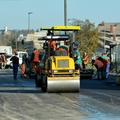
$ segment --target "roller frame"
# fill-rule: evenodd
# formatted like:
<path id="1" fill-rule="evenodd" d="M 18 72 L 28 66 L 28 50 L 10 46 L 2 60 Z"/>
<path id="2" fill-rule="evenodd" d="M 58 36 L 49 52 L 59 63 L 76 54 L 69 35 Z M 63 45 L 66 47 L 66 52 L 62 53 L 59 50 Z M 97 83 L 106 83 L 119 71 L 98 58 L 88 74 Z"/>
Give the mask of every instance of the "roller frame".
<path id="1" fill-rule="evenodd" d="M 80 77 L 47 77 L 46 83 L 47 81 L 46 86 L 46 90 L 42 90 L 45 92 L 79 92 L 80 90 Z M 43 78 L 45 78 L 44 76 Z"/>

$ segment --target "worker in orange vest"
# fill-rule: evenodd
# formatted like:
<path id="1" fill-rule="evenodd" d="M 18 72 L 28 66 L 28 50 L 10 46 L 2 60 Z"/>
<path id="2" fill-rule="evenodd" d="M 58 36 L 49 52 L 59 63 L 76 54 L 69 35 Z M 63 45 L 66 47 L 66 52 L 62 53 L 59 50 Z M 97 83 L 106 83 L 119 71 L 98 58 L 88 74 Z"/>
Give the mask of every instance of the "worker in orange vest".
<path id="1" fill-rule="evenodd" d="M 56 41 L 51 39 L 48 43 L 50 47 L 50 51 L 51 55 L 54 55 L 55 51 L 57 47 Z"/>
<path id="2" fill-rule="evenodd" d="M 85 69 L 87 64 L 88 64 L 90 58 L 89 57 L 86 52 L 84 52 L 83 57 L 82 63 L 83 67 L 83 69 Z"/>
<path id="3" fill-rule="evenodd" d="M 39 61 L 40 55 L 39 50 L 35 48 L 32 55 L 32 66 L 34 71 L 36 71 L 37 66 L 39 65 Z"/>
<path id="4" fill-rule="evenodd" d="M 39 61 L 39 54 L 40 56 L 39 51 L 40 50 L 34 49 L 33 53 L 34 55 L 33 61 L 34 63 L 38 63 Z"/>

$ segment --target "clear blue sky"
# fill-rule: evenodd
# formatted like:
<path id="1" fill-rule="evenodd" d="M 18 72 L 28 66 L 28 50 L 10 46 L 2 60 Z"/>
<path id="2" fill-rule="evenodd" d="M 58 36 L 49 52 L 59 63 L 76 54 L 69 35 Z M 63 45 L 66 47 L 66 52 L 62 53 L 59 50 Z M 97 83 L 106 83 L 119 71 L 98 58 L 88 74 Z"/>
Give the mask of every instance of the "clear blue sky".
<path id="1" fill-rule="evenodd" d="M 6 26 L 8 26 L 9 29 L 27 29 L 28 27 L 28 14 L 26 14 L 30 11 L 34 13 L 31 15 L 31 28 L 36 29 L 41 27 L 42 26 L 43 26 L 64 25 L 64 0 L 0 0 L 0 29 L 2 29 Z M 67 0 L 67 5 L 68 19 L 74 18 L 83 20 L 88 19 L 92 22 L 96 24 L 100 23 L 101 21 L 110 22 L 120 22 L 120 13 L 119 15 L 120 7 L 120 0 Z"/>

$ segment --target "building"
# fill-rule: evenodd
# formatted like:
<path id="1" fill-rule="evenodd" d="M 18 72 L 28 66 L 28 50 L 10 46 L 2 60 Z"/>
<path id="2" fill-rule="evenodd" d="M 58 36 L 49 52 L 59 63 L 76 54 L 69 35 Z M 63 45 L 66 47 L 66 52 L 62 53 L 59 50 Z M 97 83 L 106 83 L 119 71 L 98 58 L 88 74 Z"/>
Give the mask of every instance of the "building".
<path id="1" fill-rule="evenodd" d="M 119 65 L 120 68 L 120 61 L 119 63 L 120 59 L 120 23 L 107 23 L 103 22 L 99 24 L 98 27 L 98 31 L 100 35 L 99 38 L 100 39 L 99 42 L 102 48 L 104 48 L 105 52 L 108 51 L 109 51 L 110 55 L 110 60 L 112 63 L 116 63 L 112 66 L 115 66 L 116 71 Z"/>
<path id="2" fill-rule="evenodd" d="M 41 49 L 42 49 L 43 45 L 43 42 L 45 41 L 41 41 L 38 39 L 47 35 L 47 32 L 45 31 L 39 31 L 41 32 L 36 32 L 29 34 L 27 34 L 27 35 L 24 42 L 24 47 L 28 49 L 29 51 L 33 51 L 34 48 Z"/>
<path id="3" fill-rule="evenodd" d="M 98 32 L 100 33 L 100 37 L 101 45 L 102 43 L 104 48 L 105 46 L 106 45 L 115 44 L 119 44 L 120 42 L 120 23 L 107 23 L 103 22 L 99 24 L 98 27 Z"/>

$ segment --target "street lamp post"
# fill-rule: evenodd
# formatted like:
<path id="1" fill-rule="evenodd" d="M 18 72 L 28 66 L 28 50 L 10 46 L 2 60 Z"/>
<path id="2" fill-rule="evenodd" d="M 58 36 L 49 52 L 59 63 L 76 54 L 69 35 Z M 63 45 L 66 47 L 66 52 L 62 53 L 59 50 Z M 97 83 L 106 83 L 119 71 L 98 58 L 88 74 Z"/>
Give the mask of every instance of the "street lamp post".
<path id="1" fill-rule="evenodd" d="M 67 23 L 67 0 L 64 0 L 64 24 L 66 27 Z"/>
<path id="2" fill-rule="evenodd" d="M 105 38 L 106 36 L 105 32 L 106 28 L 104 24 L 104 52 L 106 52 L 105 44 L 106 44 Z"/>
<path id="3" fill-rule="evenodd" d="M 16 51 L 18 48 L 17 42 L 18 42 L 16 38 Z"/>
<path id="4" fill-rule="evenodd" d="M 30 30 L 30 16 L 32 13 L 33 12 L 28 12 L 28 34 Z"/>

